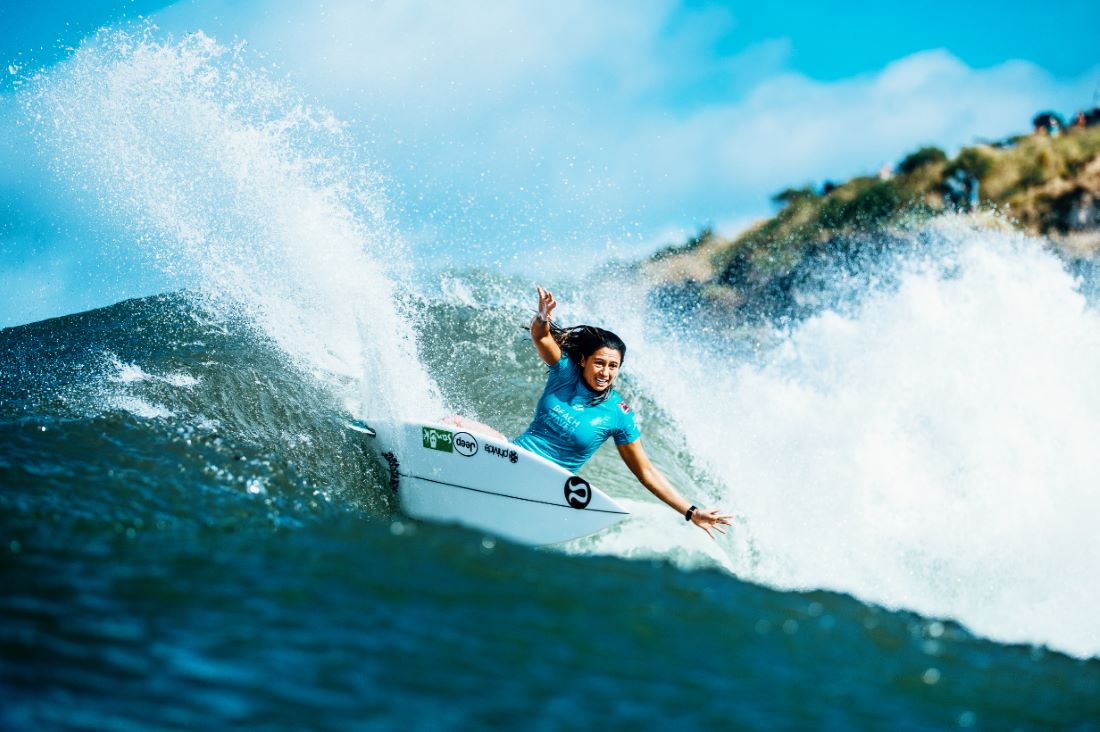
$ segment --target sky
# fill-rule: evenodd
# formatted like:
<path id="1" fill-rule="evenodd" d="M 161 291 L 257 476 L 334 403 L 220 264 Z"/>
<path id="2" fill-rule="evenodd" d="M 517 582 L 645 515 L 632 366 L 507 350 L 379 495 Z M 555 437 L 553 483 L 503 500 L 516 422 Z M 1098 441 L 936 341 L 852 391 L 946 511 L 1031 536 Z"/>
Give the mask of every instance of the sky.
<path id="1" fill-rule="evenodd" d="M 1100 57 L 1095 50 L 1100 4 L 1093 2 L 843 3 L 641 2 L 561 0 L 555 2 L 284 0 L 185 0 L 175 3 L 137 1 L 0 4 L 0 67 L 10 79 L 65 61 L 94 29 L 147 18 L 176 39 L 199 29 L 223 43 L 245 42 L 253 63 L 291 84 L 305 100 L 332 110 L 383 177 L 391 221 L 424 267 L 462 251 L 474 264 L 535 272 L 645 255 L 664 244 L 679 243 L 706 225 L 729 235 L 773 211 L 771 197 L 781 189 L 876 172 L 920 146 L 934 144 L 946 149 L 1025 132 L 1034 113 L 1049 108 L 1067 115 L 1100 102 Z M 127 232 L 101 220 L 79 196 L 55 179 L 19 128 L 18 85 L 0 85 L 0 328 L 181 286 L 126 247 Z"/>

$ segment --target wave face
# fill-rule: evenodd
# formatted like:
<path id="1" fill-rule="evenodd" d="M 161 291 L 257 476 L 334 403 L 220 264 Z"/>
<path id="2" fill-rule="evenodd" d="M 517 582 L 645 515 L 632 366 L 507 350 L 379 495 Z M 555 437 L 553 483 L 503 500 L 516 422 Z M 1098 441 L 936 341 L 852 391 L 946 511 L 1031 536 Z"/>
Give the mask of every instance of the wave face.
<path id="1" fill-rule="evenodd" d="M 630 343 L 622 387 L 641 416 L 648 453 L 686 495 L 733 508 L 741 517 L 732 534 L 714 543 L 647 497 L 607 447 L 585 469 L 590 478 L 630 505 L 635 517 L 605 533 L 550 550 L 533 551 L 458 528 L 416 524 L 401 517 L 381 466 L 343 422 L 350 416 L 470 414 L 514 435 L 526 425 L 545 378 L 525 336 L 531 283 L 486 269 L 428 275 L 413 268 L 385 211 L 383 188 L 338 122 L 257 70 L 245 53 L 199 34 L 177 41 L 146 33 L 105 32 L 33 84 L 24 106 L 63 183 L 98 191 L 105 220 L 128 229 L 148 260 L 189 284 L 181 291 L 0 332 L 0 574 L 10 590 L 0 600 L 0 685 L 9 693 L 0 717 L 5 728 L 251 725 L 285 727 L 530 725 L 679 724 L 771 729 L 777 726 L 1093 727 L 1100 716 L 1100 645 L 1090 619 L 1098 598 L 1096 545 L 1087 532 L 1097 507 L 1095 442 L 1100 396 L 1089 377 L 1100 364 L 1097 315 L 1073 277 L 1035 242 L 946 223 L 922 233 L 922 259 L 906 256 L 874 270 L 875 285 L 822 287 L 818 315 L 771 330 L 721 332 L 661 316 L 627 277 L 555 283 L 566 322 L 601 322 Z"/>
<path id="2" fill-rule="evenodd" d="M 1091 539 L 1100 499 L 1093 476 L 1099 475 L 1100 385 L 1092 375 L 1100 366 L 1100 317 L 1061 262 L 1035 241 L 946 221 L 924 232 L 920 258 L 900 256 L 886 286 L 868 288 L 857 301 L 844 300 L 812 317 L 769 334 L 754 356 L 730 344 L 703 344 L 680 333 L 653 336 L 627 316 L 622 327 L 646 345 L 633 368 L 683 435 L 686 449 L 708 478 L 711 500 L 734 507 L 744 516 L 744 526 L 726 552 L 725 565 L 740 576 L 784 588 L 830 587 L 885 605 L 963 620 L 973 630 L 1004 641 L 1048 644 L 1085 657 L 1100 653 L 1091 610 L 1100 600 L 1100 583 L 1090 576 L 1100 561 L 1100 545 Z"/>

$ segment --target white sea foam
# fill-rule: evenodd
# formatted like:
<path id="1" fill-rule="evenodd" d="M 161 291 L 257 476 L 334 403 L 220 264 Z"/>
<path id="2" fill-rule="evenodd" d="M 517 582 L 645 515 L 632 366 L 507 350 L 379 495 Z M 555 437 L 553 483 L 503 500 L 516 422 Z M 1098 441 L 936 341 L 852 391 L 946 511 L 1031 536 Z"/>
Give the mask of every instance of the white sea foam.
<path id="1" fill-rule="evenodd" d="M 442 411 L 435 387 L 419 361 L 412 329 L 399 304 L 404 262 L 403 244 L 385 218 L 379 183 L 331 114 L 309 106 L 288 88 L 248 63 L 243 47 L 228 48 L 199 32 L 174 42 L 147 28 L 144 33 L 103 32 L 80 48 L 72 59 L 39 78 L 25 98 L 40 141 L 55 153 L 57 170 L 80 186 L 98 191 L 110 216 L 139 236 L 150 260 L 196 288 L 219 307 L 244 315 L 305 369 L 328 382 L 355 411 L 377 416 L 436 414 Z M 135 370 L 121 376 L 141 378 Z"/>
<path id="2" fill-rule="evenodd" d="M 1100 379 L 1100 321 L 1058 259 L 1030 239 L 945 223 L 934 234 L 941 256 L 906 268 L 899 285 L 873 294 L 848 315 L 828 310 L 785 333 L 776 347 L 752 363 L 717 357 L 688 336 L 656 337 L 636 309 L 614 316 L 631 346 L 630 372 L 680 426 L 699 469 L 715 477 L 707 497 L 744 516 L 744 523 L 724 543 L 731 568 L 740 576 L 783 588 L 828 588 L 849 592 L 868 601 L 962 621 L 978 633 L 1002 640 L 1045 644 L 1082 656 L 1100 655 L 1095 608 L 1100 605 L 1100 549 L 1095 526 L 1100 510 Z M 667 540 L 663 523 L 640 535 L 620 534 L 618 553 Z M 700 556 L 688 549 L 686 562 Z"/>
<path id="3" fill-rule="evenodd" d="M 732 572 L 738 569 L 730 555 L 718 544 L 693 525 L 682 520 L 678 522 L 666 506 L 653 502 L 621 497 L 615 499 L 631 513 L 630 519 L 620 523 L 607 530 L 569 543 L 559 548 L 567 553 L 582 554 L 613 555 L 634 559 L 664 559 L 673 557 L 686 565 L 715 565 Z"/>
<path id="4" fill-rule="evenodd" d="M 127 412 L 141 418 L 148 419 L 168 419 L 176 416 L 173 411 L 163 406 L 133 395 L 115 394 L 105 397 L 103 404 L 109 409 Z"/>
<path id="5" fill-rule="evenodd" d="M 140 365 L 123 362 L 113 355 L 109 357 L 111 366 L 116 370 L 111 377 L 113 381 L 125 384 L 135 384 L 143 382 L 157 382 L 184 389 L 191 389 L 200 383 L 199 379 L 183 372 L 170 372 L 163 374 L 155 374 L 146 372 Z"/>

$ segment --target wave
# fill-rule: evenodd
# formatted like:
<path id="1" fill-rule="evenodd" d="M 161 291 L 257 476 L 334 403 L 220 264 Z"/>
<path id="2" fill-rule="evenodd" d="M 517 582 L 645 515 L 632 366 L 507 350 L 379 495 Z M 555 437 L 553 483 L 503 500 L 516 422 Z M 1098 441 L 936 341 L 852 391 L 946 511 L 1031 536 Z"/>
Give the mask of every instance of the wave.
<path id="1" fill-rule="evenodd" d="M 1099 501 L 1089 484 L 1100 468 L 1089 440 L 1099 434 L 1100 394 L 1091 376 L 1100 366 L 1097 317 L 1062 264 L 1033 240 L 942 223 L 924 235 L 934 246 L 898 262 L 893 280 L 829 307 L 751 338 L 656 318 L 641 286 L 623 277 L 550 284 L 562 293 L 564 320 L 604 322 L 631 345 L 623 382 L 643 421 L 647 449 L 685 494 L 733 509 L 742 519 L 730 536 L 715 544 L 646 501 L 628 525 L 565 548 L 566 552 L 671 557 L 685 568 L 716 567 L 776 588 L 834 588 L 875 603 L 958 620 L 995 639 L 1047 644 L 1082 656 L 1100 653 L 1090 620 L 1100 589 L 1089 571 L 1100 564 L 1089 526 Z M 63 419 L 68 410 L 155 425 L 156 445 L 203 446 L 195 466 L 248 495 L 282 496 L 284 511 L 302 521 L 313 515 L 295 502 L 317 490 L 363 500 L 372 512 L 392 511 L 391 500 L 359 448 L 338 427 L 342 416 L 436 416 L 448 409 L 464 411 L 515 435 L 526 424 L 543 379 L 523 332 L 531 301 L 527 284 L 486 269 L 446 275 L 414 268 L 387 213 L 383 186 L 338 120 L 255 68 L 241 47 L 226 48 L 200 32 L 175 41 L 144 32 L 105 31 L 35 81 L 23 99 L 40 141 L 64 180 L 99 191 L 105 218 L 129 229 L 151 264 L 183 277 L 192 288 L 182 297 L 137 302 L 43 327 L 46 344 L 75 343 L 80 355 L 32 385 L 11 381 L 9 390 L 50 418 Z M 645 496 L 607 449 L 586 470 L 616 496 Z M 50 358 L 20 339 L 28 363 L 41 373 Z M 172 467 L 143 467 L 161 477 Z"/>
<path id="2" fill-rule="evenodd" d="M 396 285 L 405 274 L 402 242 L 384 216 L 385 201 L 376 176 L 361 162 L 340 123 L 323 110 L 308 106 L 292 90 L 250 67 L 241 47 L 226 48 L 200 32 L 175 42 L 158 40 L 152 28 L 140 33 L 104 31 L 83 45 L 70 60 L 38 76 L 23 99 L 40 145 L 51 152 L 58 175 L 99 194 L 104 216 L 132 233 L 152 264 L 184 279 L 211 307 L 242 316 L 302 365 L 341 390 L 353 411 L 378 417 L 440 412 L 432 381 L 420 366 Z"/>
<path id="3" fill-rule="evenodd" d="M 845 282 L 839 304 L 756 339 L 756 355 L 744 344 L 657 330 L 631 306 L 618 317 L 638 355 L 631 366 L 642 388 L 661 406 L 699 469 L 709 500 L 732 507 L 744 520 L 724 547 L 727 566 L 738 575 L 780 588 L 832 588 L 884 605 L 962 621 L 977 632 L 1005 641 L 1043 643 L 1087 657 L 1100 653 L 1089 617 L 1100 596 L 1091 568 L 1100 563 L 1100 549 L 1091 538 L 1100 496 L 1094 488 L 1100 457 L 1092 445 L 1100 431 L 1100 318 L 1062 262 L 1034 239 L 975 228 L 963 221 L 944 219 L 921 233 L 925 247 L 897 258 L 890 284 L 866 288 L 855 302 Z"/>

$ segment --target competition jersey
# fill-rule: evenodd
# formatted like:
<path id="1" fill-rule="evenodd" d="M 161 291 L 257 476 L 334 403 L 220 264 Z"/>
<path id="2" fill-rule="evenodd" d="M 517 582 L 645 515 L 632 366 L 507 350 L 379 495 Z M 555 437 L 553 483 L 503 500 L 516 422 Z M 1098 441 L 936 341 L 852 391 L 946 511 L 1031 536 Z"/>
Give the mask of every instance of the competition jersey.
<path id="1" fill-rule="evenodd" d="M 617 445 L 629 444 L 640 437 L 632 411 L 618 392 L 613 389 L 606 400 L 592 406 L 591 401 L 597 393 L 584 383 L 581 371 L 564 352 L 559 361 L 550 367 L 546 386 L 536 408 L 534 419 L 525 432 L 513 442 L 575 473 L 592 456 L 608 437 L 613 437 Z"/>

